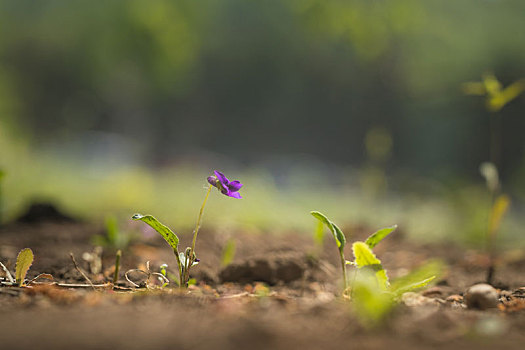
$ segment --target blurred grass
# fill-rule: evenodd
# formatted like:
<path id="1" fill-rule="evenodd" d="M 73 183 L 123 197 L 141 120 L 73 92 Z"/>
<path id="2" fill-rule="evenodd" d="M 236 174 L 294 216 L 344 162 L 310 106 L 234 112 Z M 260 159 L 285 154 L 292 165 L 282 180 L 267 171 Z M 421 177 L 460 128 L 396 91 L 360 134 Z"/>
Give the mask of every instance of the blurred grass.
<path id="1" fill-rule="evenodd" d="M 347 236 L 352 236 L 351 228 L 362 225 L 372 230 L 394 224 L 409 236 L 425 241 L 450 239 L 477 246 L 483 246 L 486 229 L 489 199 L 482 183 L 451 189 L 444 189 L 431 195 L 405 192 L 372 197 L 357 185 L 333 185 L 316 175 L 300 171 L 289 173 L 288 185 L 280 186 L 266 169 L 253 169 L 244 170 L 222 169 L 231 179 L 237 179 L 244 183 L 241 193 L 244 198 L 239 201 L 214 192 L 206 208 L 203 227 L 228 232 L 242 230 L 257 233 L 280 233 L 294 231 L 312 235 L 316 224 L 308 213 L 312 210 L 320 210 L 346 229 Z M 154 171 L 140 166 L 122 166 L 105 169 L 89 167 L 79 159 L 64 158 L 33 150 L 27 142 L 15 140 L 0 127 L 1 168 L 7 172 L 3 184 L 4 207 L 8 220 L 15 218 L 34 200 L 50 200 L 72 215 L 91 221 L 102 222 L 107 214 L 115 215 L 121 220 L 126 220 L 136 212 L 152 214 L 180 233 L 191 232 L 207 188 L 206 178 L 215 170 L 190 164 Z M 503 224 L 501 244 L 515 244 L 520 237 L 523 220 L 513 210 Z M 350 172 L 343 177 L 350 178 L 356 174 Z"/>

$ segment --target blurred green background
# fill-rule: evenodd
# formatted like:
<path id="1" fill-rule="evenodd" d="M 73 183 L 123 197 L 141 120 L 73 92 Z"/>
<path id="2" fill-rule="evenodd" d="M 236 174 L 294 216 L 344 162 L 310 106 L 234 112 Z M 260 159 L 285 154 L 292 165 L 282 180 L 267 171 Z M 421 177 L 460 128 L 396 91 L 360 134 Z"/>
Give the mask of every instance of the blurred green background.
<path id="1" fill-rule="evenodd" d="M 216 196 L 207 209 L 205 226 L 225 230 L 282 231 L 311 229 L 314 224 L 307 211 L 316 209 L 349 226 L 364 224 L 373 228 L 397 223 L 412 235 L 427 239 L 450 237 L 477 243 L 484 234 L 490 199 L 478 170 L 480 163 L 489 159 L 490 119 L 497 118 L 501 134 L 501 157 L 498 165 L 505 190 L 513 199 L 511 214 L 504 224 L 505 237 L 520 238 L 520 213 L 525 197 L 524 97 L 518 97 L 495 115 L 486 111 L 483 97 L 465 96 L 460 89 L 463 82 L 481 80 L 482 73 L 492 71 L 505 86 L 525 76 L 525 2 L 518 0 L 290 0 L 268 1 L 235 0 L 69 1 L 0 1 L 0 167 L 6 174 L 1 184 L 4 219 L 14 218 L 34 198 L 52 200 L 78 216 L 97 221 L 109 212 L 125 217 L 136 211 L 150 212 L 181 229 L 191 228 L 205 192 L 206 177 L 216 168 L 245 183 L 242 202 Z"/>

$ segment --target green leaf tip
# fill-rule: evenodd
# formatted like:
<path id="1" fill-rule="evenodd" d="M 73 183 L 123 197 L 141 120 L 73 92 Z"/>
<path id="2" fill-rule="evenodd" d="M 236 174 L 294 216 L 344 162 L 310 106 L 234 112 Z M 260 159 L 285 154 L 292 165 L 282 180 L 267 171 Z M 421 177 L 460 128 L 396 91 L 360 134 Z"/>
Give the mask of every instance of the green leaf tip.
<path id="1" fill-rule="evenodd" d="M 23 248 L 19 253 L 17 257 L 16 266 L 15 276 L 16 282 L 19 286 L 23 285 L 26 275 L 34 259 L 34 254 L 30 248 Z"/>
<path id="2" fill-rule="evenodd" d="M 385 238 L 391 233 L 396 230 L 398 226 L 396 225 L 392 225 L 394 226 L 387 227 L 379 230 L 374 233 L 368 237 L 365 243 L 372 249 L 380 242 Z"/>
<path id="3" fill-rule="evenodd" d="M 176 234 L 171 231 L 168 227 L 163 224 L 151 215 L 143 215 L 137 213 L 132 216 L 132 220 L 138 220 L 142 221 L 147 224 L 158 232 L 172 248 L 176 251 L 178 250 L 179 239 Z"/>
<path id="4" fill-rule="evenodd" d="M 333 235 L 337 245 L 340 251 L 342 251 L 346 243 L 346 239 L 344 234 L 340 228 L 326 217 L 325 215 L 317 211 L 311 211 L 310 214 L 315 218 L 327 226 L 327 228 L 331 231 Z"/>

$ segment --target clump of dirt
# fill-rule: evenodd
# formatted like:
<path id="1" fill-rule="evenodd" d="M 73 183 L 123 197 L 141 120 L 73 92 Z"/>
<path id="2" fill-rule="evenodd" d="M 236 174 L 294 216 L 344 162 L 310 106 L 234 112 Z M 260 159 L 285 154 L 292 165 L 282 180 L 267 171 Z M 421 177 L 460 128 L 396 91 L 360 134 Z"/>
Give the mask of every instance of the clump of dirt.
<path id="1" fill-rule="evenodd" d="M 303 253 L 295 252 L 289 252 L 287 253 L 278 253 L 268 254 L 264 256 L 245 259 L 242 262 L 230 264 L 220 271 L 219 277 L 222 282 L 227 282 L 248 283 L 256 281 L 264 282 L 274 286 L 277 282 L 288 283 L 302 279 L 308 267 L 308 262 L 307 257 Z"/>

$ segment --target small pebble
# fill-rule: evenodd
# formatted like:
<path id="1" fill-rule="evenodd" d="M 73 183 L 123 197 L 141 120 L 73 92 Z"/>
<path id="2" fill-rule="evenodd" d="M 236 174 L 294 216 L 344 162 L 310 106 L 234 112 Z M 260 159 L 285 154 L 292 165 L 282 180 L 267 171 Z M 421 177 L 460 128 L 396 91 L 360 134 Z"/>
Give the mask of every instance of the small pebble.
<path id="1" fill-rule="evenodd" d="M 468 308 L 474 309 L 478 309 L 483 310 L 497 307 L 498 303 L 498 294 L 495 288 L 490 285 L 486 284 L 477 284 L 468 288 L 464 296 L 464 300 Z"/>
<path id="2" fill-rule="evenodd" d="M 461 303 L 463 301 L 463 297 L 461 295 L 453 294 L 455 295 L 451 295 L 448 297 L 446 299 L 447 302 L 457 303 Z"/>

